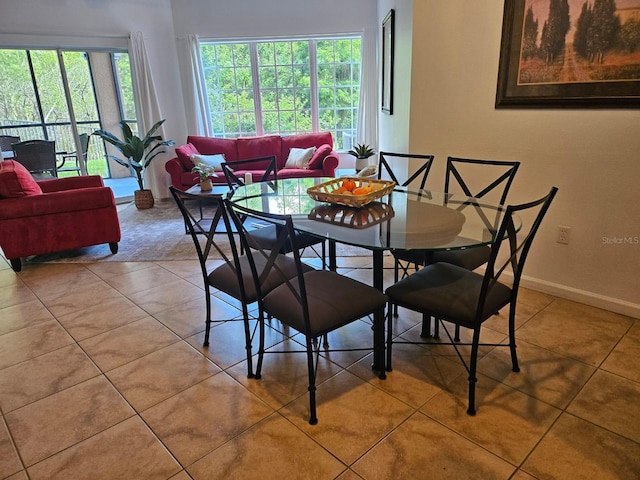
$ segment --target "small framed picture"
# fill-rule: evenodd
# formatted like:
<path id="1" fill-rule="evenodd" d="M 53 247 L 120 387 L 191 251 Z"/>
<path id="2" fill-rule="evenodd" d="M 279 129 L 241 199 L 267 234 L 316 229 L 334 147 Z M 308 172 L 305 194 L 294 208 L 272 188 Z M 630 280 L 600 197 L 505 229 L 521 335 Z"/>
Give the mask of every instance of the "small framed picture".
<path id="1" fill-rule="evenodd" d="M 394 66 L 394 11 L 392 8 L 382 22 L 382 107 L 382 111 L 393 115 L 393 88 Z"/>

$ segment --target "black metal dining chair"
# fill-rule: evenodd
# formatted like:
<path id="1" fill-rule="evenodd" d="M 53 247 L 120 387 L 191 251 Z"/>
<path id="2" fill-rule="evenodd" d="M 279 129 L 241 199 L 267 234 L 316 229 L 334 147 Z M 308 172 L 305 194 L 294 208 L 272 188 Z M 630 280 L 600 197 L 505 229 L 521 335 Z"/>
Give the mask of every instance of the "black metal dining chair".
<path id="1" fill-rule="evenodd" d="M 316 403 L 316 381 L 318 357 L 320 352 L 366 350 L 361 348 L 332 349 L 317 340 L 325 337 L 330 332 L 370 315 L 374 315 L 373 344 L 382 348 L 373 354 L 384 358 L 384 308 L 388 297 L 375 288 L 333 271 L 325 270 L 307 270 L 300 256 L 300 247 L 291 216 L 259 212 L 232 202 L 232 198 L 227 200 L 230 216 L 236 227 L 247 254 L 258 294 L 258 302 L 262 311 L 303 335 L 306 348 L 310 410 L 309 424 L 317 424 Z M 267 292 L 261 287 L 261 279 L 281 271 L 276 261 L 282 250 L 289 250 L 296 266 L 296 275 Z M 251 232 L 247 228 L 247 218 L 277 226 L 278 235 L 270 250 L 252 240 Z M 264 353 L 300 353 L 300 351 L 266 351 L 264 344 L 264 323 L 262 323 L 255 378 L 260 378 Z M 379 377 L 385 378 L 384 366 L 380 365 Z"/>
<path id="2" fill-rule="evenodd" d="M 275 156 L 269 156 L 252 159 L 243 160 L 232 162 L 225 162 L 221 164 L 224 175 L 228 185 L 231 191 L 235 191 L 239 186 L 245 186 L 245 177 L 239 172 L 255 171 L 264 168 L 264 172 L 256 178 L 252 178 L 252 182 L 271 182 L 273 186 L 277 181 L 277 168 Z M 320 258 L 323 269 L 327 267 L 326 254 L 326 240 L 320 237 L 313 235 L 304 233 L 296 232 L 297 240 L 297 245 L 303 250 L 309 248 Z M 251 229 L 251 236 L 265 247 L 273 243 L 277 235 L 278 225 L 269 225 L 269 226 Z M 291 252 L 286 250 L 289 246 L 283 245 L 281 253 L 285 254 Z M 320 252 L 316 251 L 316 246 L 320 246 Z M 269 162 L 265 168 L 265 161 Z"/>
<path id="3" fill-rule="evenodd" d="M 244 324 L 247 365 L 247 374 L 250 379 L 254 376 L 252 364 L 252 344 L 258 325 L 262 325 L 262 312 L 259 308 L 256 319 L 249 314 L 249 306 L 257 302 L 259 292 L 256 288 L 249 264 L 249 257 L 240 254 L 222 195 L 193 195 L 170 186 L 170 191 L 183 217 L 194 244 L 203 279 L 206 307 L 204 347 L 209 346 L 211 323 L 211 289 L 217 289 L 238 300 L 241 306 Z M 284 255 L 278 255 L 273 259 L 278 269 L 260 278 L 260 292 L 268 292 L 288 278 L 296 275 L 296 265 L 293 259 Z M 212 209 L 213 221 L 202 224 L 201 209 Z M 225 242 L 216 241 L 216 234 L 222 237 L 222 232 L 217 232 L 216 227 L 221 218 L 225 227 Z M 213 269 L 211 256 L 215 252 L 217 259 L 221 259 L 225 262 Z M 224 243 L 228 244 L 229 250 L 224 250 Z M 195 206 L 192 211 L 189 205 Z M 251 321 L 256 322 L 252 327 Z"/>
<path id="4" fill-rule="evenodd" d="M 398 186 L 408 188 L 415 191 L 419 191 L 424 189 L 434 159 L 433 155 L 398 153 L 380 151 L 377 173 L 377 179 L 388 179 L 394 181 Z M 407 267 L 401 263 L 402 257 L 397 256 L 405 252 L 401 252 L 391 251 L 394 258 L 394 280 L 396 283 L 399 279 L 399 272 L 403 269 L 405 276 L 407 273 Z M 418 166 L 413 173 L 409 175 L 410 168 L 414 167 Z"/>
<path id="5" fill-rule="evenodd" d="M 507 161 L 472 159 L 453 157 L 448 157 L 446 168 L 444 191 L 446 195 L 459 193 L 465 196 L 479 198 L 501 205 L 505 203 L 509 191 L 520 164 L 516 161 Z M 454 264 L 470 270 L 474 270 L 488 261 L 490 249 L 487 245 L 471 248 L 446 251 L 429 252 L 420 250 L 396 251 L 394 255 L 403 272 L 402 278 L 409 274 L 410 269 L 417 271 L 420 267 L 437 262 L 444 262 Z M 492 232 L 496 231 L 498 227 L 485 218 L 487 229 Z M 438 337 L 438 325 L 436 321 L 434 335 Z M 459 328 L 455 334 L 458 339 Z M 399 281 L 396 275 L 395 282 Z"/>
<path id="6" fill-rule="evenodd" d="M 518 291 L 525 262 L 534 238 L 549 207 L 558 190 L 554 186 L 547 195 L 535 201 L 507 207 L 492 246 L 484 274 L 477 273 L 455 264 L 440 262 L 431 264 L 387 288 L 385 292 L 389 298 L 389 313 L 395 305 L 423 314 L 423 328 L 422 337 L 430 337 L 429 332 L 424 330 L 424 319 L 435 317 L 443 327 L 449 340 L 468 373 L 468 415 L 475 415 L 475 389 L 479 346 L 506 347 L 510 349 L 513 371 L 518 373 L 519 367 L 516 354 L 515 321 Z M 507 305 L 509 306 L 508 325 L 509 343 L 492 344 L 480 343 L 481 327 L 486 320 Z M 387 334 L 387 369 L 392 370 L 392 345 L 398 343 L 439 345 L 439 343 L 409 341 L 399 337 L 394 338 L 392 315 L 388 314 Z M 445 322 L 471 330 L 473 334 L 471 343 L 460 343 L 452 337 Z M 467 364 L 459 348 L 464 345 L 471 346 L 471 353 Z M 523 217 L 529 218 L 530 214 L 535 216 L 529 227 L 518 229 Z M 506 282 L 504 277 L 510 277 Z"/>

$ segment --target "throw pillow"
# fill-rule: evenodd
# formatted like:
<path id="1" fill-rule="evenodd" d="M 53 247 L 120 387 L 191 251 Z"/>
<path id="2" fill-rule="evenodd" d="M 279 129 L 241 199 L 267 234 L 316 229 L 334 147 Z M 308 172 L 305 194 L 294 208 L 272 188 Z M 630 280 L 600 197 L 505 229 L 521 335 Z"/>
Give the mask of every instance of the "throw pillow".
<path id="1" fill-rule="evenodd" d="M 199 152 L 195 146 L 190 143 L 185 144 L 175 148 L 176 154 L 184 169 L 190 172 L 194 166 L 193 162 L 190 157 L 194 154 L 198 154 Z"/>
<path id="2" fill-rule="evenodd" d="M 285 168 L 306 169 L 312 157 L 316 150 L 316 147 L 310 147 L 305 149 L 297 148 L 291 148 L 289 155 L 285 164 Z"/>
<path id="3" fill-rule="evenodd" d="M 308 164 L 308 169 L 321 169 L 324 159 L 333 151 L 332 147 L 328 144 L 323 144 L 317 149 Z"/>
<path id="4" fill-rule="evenodd" d="M 198 163 L 202 163 L 214 169 L 214 171 L 222 172 L 222 168 L 221 164 L 225 162 L 225 158 L 224 154 L 205 155 L 201 154 L 194 154 L 190 156 L 192 161 L 196 166 Z"/>
<path id="5" fill-rule="evenodd" d="M 27 169 L 21 164 L 12 160 L 0 161 L 0 197 L 5 198 L 14 198 L 42 194 L 41 188 Z"/>

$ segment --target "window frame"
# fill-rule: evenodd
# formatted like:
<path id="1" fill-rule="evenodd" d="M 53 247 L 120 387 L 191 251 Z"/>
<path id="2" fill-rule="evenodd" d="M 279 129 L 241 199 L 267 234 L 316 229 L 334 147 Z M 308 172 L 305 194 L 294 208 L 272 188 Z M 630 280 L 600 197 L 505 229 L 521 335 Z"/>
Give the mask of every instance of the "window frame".
<path id="1" fill-rule="evenodd" d="M 363 34 L 355 33 L 325 36 L 283 37 L 224 39 L 201 39 L 200 44 L 200 53 L 207 92 L 206 96 L 213 125 L 219 124 L 218 117 L 235 114 L 238 119 L 238 131 L 230 131 L 223 126 L 221 131 L 219 127 L 214 132 L 214 136 L 222 138 L 233 138 L 249 135 L 288 134 L 308 133 L 322 131 L 331 131 L 337 148 L 347 151 L 353 145 L 344 139 L 355 139 L 357 130 L 358 112 L 361 107 L 359 93 L 361 89 Z M 259 44 L 273 44 L 282 42 L 306 42 L 308 46 L 309 91 L 310 103 L 311 129 L 299 129 L 297 121 L 301 111 L 295 108 L 292 111 L 295 117 L 293 133 L 288 129 L 282 134 L 283 126 L 280 120 L 280 109 L 275 110 L 278 115 L 277 132 L 266 129 L 264 123 L 263 98 L 266 88 L 278 90 L 284 88 L 296 90 L 295 85 L 288 87 L 261 87 L 258 56 Z M 213 69 L 219 72 L 219 65 L 212 65 L 204 51 L 218 45 L 242 45 L 248 47 L 252 85 L 253 111 L 255 132 L 244 132 L 240 120 L 242 113 L 236 104 L 236 112 L 224 110 L 224 105 L 220 102 L 222 111 L 213 105 L 212 97 L 221 98 L 221 89 L 212 90 L 210 80 Z M 334 99 L 333 107 L 320 107 L 318 68 L 319 63 L 317 46 L 319 42 L 328 41 L 337 42 L 346 40 L 351 42 L 351 54 L 348 62 L 336 62 L 335 57 L 333 65 L 341 65 L 346 63 L 349 67 L 350 77 L 348 85 L 342 85 L 334 80 L 332 87 L 334 92 L 339 88 L 350 88 L 351 92 L 351 106 L 339 106 Z M 333 127 L 323 128 L 320 116 L 325 110 L 333 110 Z M 336 112 L 350 111 L 349 128 L 341 127 Z M 356 47 L 360 52 L 354 57 L 354 42 L 358 42 Z M 294 71 L 297 65 L 293 57 L 290 64 Z M 280 65 L 274 57 L 273 69 L 277 69 Z M 238 67 L 233 59 L 233 69 L 244 68 L 244 64 Z M 281 110 L 286 113 L 290 110 Z"/>

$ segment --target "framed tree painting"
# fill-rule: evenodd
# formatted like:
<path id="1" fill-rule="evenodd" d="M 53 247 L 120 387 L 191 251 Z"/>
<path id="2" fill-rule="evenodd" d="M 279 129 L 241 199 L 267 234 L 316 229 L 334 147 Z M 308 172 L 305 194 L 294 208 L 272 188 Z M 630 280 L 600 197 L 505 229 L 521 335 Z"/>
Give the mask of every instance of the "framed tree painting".
<path id="1" fill-rule="evenodd" d="M 382 111 L 393 115 L 393 99 L 394 55 L 394 11 L 392 8 L 382 22 L 382 107 Z"/>
<path id="2" fill-rule="evenodd" d="M 496 101 L 496 107 L 640 107 L 640 0 L 505 0 Z"/>

